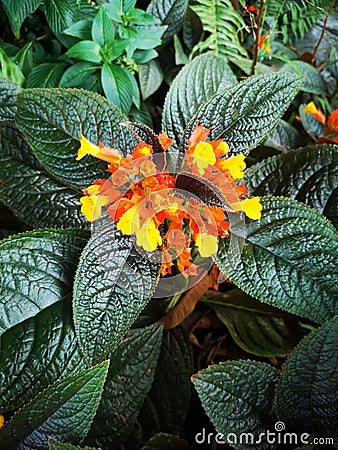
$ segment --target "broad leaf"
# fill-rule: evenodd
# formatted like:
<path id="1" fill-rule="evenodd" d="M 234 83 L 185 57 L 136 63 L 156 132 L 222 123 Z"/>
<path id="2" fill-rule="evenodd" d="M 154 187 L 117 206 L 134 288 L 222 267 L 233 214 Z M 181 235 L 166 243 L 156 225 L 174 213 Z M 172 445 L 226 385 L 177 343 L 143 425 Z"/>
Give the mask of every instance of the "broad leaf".
<path id="1" fill-rule="evenodd" d="M 169 26 L 162 36 L 163 43 L 167 43 L 180 29 L 183 22 L 186 10 L 188 6 L 188 0 L 152 0 L 147 9 L 147 12 L 153 15 L 159 19 L 163 25 Z"/>
<path id="2" fill-rule="evenodd" d="M 133 98 L 133 87 L 130 79 L 128 75 L 127 70 L 115 64 L 110 64 L 104 63 L 101 74 L 101 80 L 103 89 L 107 98 L 117 106 L 123 113 L 128 114 L 132 104 Z"/>
<path id="3" fill-rule="evenodd" d="M 177 150 L 185 128 L 190 119 L 192 118 L 200 107 L 202 103 L 218 92 L 222 91 L 226 88 L 234 85 L 237 81 L 235 76 L 228 65 L 227 60 L 223 57 L 208 53 L 200 56 L 196 58 L 182 69 L 174 80 L 167 95 L 164 106 L 162 121 L 162 128 L 171 137 L 175 139 L 172 149 Z"/>
<path id="4" fill-rule="evenodd" d="M 245 172 L 244 181 L 251 194 L 260 196 L 269 195 L 273 195 L 289 197 L 307 204 L 316 209 L 335 223 L 338 224 L 338 213 L 337 209 L 338 201 L 338 192 L 336 188 L 338 184 L 338 147 L 335 145 L 324 145 L 326 144 L 306 147 L 266 159 L 250 168 Z"/>
<path id="5" fill-rule="evenodd" d="M 58 63 L 44 63 L 37 66 L 30 72 L 27 78 L 25 87 L 29 88 L 54 88 L 58 87 L 60 81 L 64 73 L 66 68 L 66 64 Z"/>
<path id="6" fill-rule="evenodd" d="M 276 127 L 264 142 L 264 146 L 273 148 L 279 151 L 279 152 L 283 152 L 300 147 L 304 144 L 304 138 L 295 128 L 284 121 L 280 120 Z"/>
<path id="7" fill-rule="evenodd" d="M 111 364 L 99 407 L 86 442 L 106 448 L 117 448 L 127 438 L 141 408 L 143 402 L 154 380 L 155 370 L 161 347 L 162 327 L 155 325 L 142 329 L 131 337 L 119 343 L 110 355 Z M 113 403 L 114 408 L 110 407 Z"/>
<path id="8" fill-rule="evenodd" d="M 99 95 L 86 91 L 74 89 L 28 89 L 19 94 L 18 103 L 17 123 L 18 127 L 26 136 L 29 143 L 46 170 L 58 179 L 71 186 L 83 188 L 89 185 L 96 179 L 106 177 L 105 169 L 107 165 L 89 156 L 80 161 L 76 161 L 77 152 L 81 133 L 95 145 L 100 141 L 107 146 L 118 148 L 123 154 L 136 143 L 132 133 L 125 127 L 120 126 L 126 119 L 114 105 Z"/>
<path id="9" fill-rule="evenodd" d="M 26 404 L 35 396 L 49 385 L 68 374 L 77 372 L 85 368 L 78 346 L 73 328 L 70 304 L 70 298 L 55 303 L 29 318 L 4 332 L 0 337 L 0 364 L 1 368 L 0 381 L 0 408 L 1 412 L 12 411 Z"/>
<path id="10" fill-rule="evenodd" d="M 64 88 L 65 87 L 74 87 L 78 86 L 87 87 L 93 87 L 98 77 L 98 73 L 99 65 L 95 64 L 85 61 L 81 61 L 73 65 L 66 70 L 61 78 L 59 86 Z"/>
<path id="11" fill-rule="evenodd" d="M 10 422 L 0 430 L 0 448 L 12 449 L 36 450 L 38 448 L 48 448 L 48 438 L 51 437 L 65 442 L 78 443 L 82 441 L 87 434 L 97 409 L 101 396 L 109 365 L 109 361 L 105 361 L 99 365 L 67 377 L 51 385 L 15 414 Z"/>
<path id="12" fill-rule="evenodd" d="M 149 300 L 155 288 L 158 270 L 158 264 L 146 255 L 141 255 L 135 246 L 133 237 L 127 236 L 116 230 L 112 219 L 107 219 L 101 227 L 97 229 L 83 252 L 78 268 L 74 286 L 74 319 L 77 336 L 86 358 L 90 362 L 96 362 L 101 360 L 108 354 L 130 327 Z"/>
<path id="13" fill-rule="evenodd" d="M 268 303 L 276 307 L 320 323 L 337 314 L 337 297 L 338 291 L 337 280 L 338 234 L 330 222 L 314 210 L 294 200 L 276 197 L 265 197 L 260 200 L 263 206 L 262 219 L 247 222 L 245 230 L 232 227 L 230 245 L 227 249 L 229 239 L 220 241 L 219 250 L 214 259 L 223 273 L 243 290 L 263 302 Z"/>
<path id="14" fill-rule="evenodd" d="M 33 317 L 41 310 L 63 298 L 71 292 L 74 274 L 80 254 L 86 242 L 87 233 L 79 230 L 37 230 L 10 237 L 0 242 L 0 291 L 1 295 L 0 304 L 0 333 L 29 318 Z"/>
<path id="15" fill-rule="evenodd" d="M 77 12 L 79 8 L 79 2 L 75 0 L 46 0 L 44 3 L 44 10 L 47 21 L 51 29 L 60 41 L 68 48 L 75 40 L 72 38 L 63 34 L 63 31 L 70 27 L 76 21 L 77 17 Z"/>
<path id="16" fill-rule="evenodd" d="M 10 22 L 11 28 L 16 38 L 19 38 L 21 25 L 28 15 L 34 12 L 39 6 L 42 0 L 1 0 L 3 7 Z"/>
<path id="17" fill-rule="evenodd" d="M 0 116 L 1 120 L 8 119 L 14 119 L 17 107 L 17 102 L 16 95 L 20 92 L 21 88 L 17 85 L 4 78 L 0 78 Z"/>
<path id="18" fill-rule="evenodd" d="M 193 376 L 193 382 L 206 412 L 218 432 L 222 433 L 224 437 L 228 437 L 228 442 L 237 449 L 253 448 L 262 449 L 271 448 L 266 441 L 262 441 L 260 434 L 265 432 L 273 422 L 273 403 L 278 371 L 267 364 L 253 361 L 233 361 L 211 366 Z M 244 442 L 239 439 L 242 433 L 249 435 L 244 437 Z"/>
<path id="19" fill-rule="evenodd" d="M 257 301 L 238 289 L 235 289 L 225 293 L 219 293 L 209 296 L 210 305 L 215 311 L 218 317 L 225 325 L 236 343 L 247 352 L 261 357 L 284 356 L 288 355 L 298 342 L 300 337 L 300 333 L 297 327 L 298 320 L 280 310 L 276 309 Z"/>
<path id="20" fill-rule="evenodd" d="M 102 61 L 102 57 L 100 53 L 100 48 L 99 44 L 90 40 L 85 40 L 77 43 L 68 50 L 65 56 L 72 58 L 78 59 L 94 63 L 99 63 Z"/>
<path id="21" fill-rule="evenodd" d="M 157 61 L 152 60 L 144 64 L 139 65 L 139 77 L 142 96 L 143 100 L 147 99 L 149 97 L 159 88 L 163 80 L 164 76 L 163 72 L 160 65 Z"/>
<path id="22" fill-rule="evenodd" d="M 113 25 L 107 14 L 102 6 L 100 6 L 97 14 L 93 22 L 92 29 L 92 38 L 101 48 L 107 43 L 115 39 L 115 33 Z"/>
<path id="23" fill-rule="evenodd" d="M 48 449 L 51 450 L 80 450 L 78 449 L 87 450 L 101 450 L 99 449 L 100 448 L 96 449 L 92 447 L 87 447 L 89 446 L 84 447 L 74 446 L 70 444 L 65 444 L 61 442 L 55 440 L 51 438 L 48 441 Z"/>
<path id="24" fill-rule="evenodd" d="M 308 432 L 317 436 L 334 436 L 338 427 L 337 416 L 337 407 L 336 396 L 338 389 L 337 374 L 337 329 L 338 321 L 337 317 L 328 322 L 322 327 L 304 338 L 285 363 L 277 388 L 276 399 L 276 407 L 279 418 L 285 422 L 288 429 Z"/>
<path id="25" fill-rule="evenodd" d="M 185 151 L 189 137 L 198 122 L 211 129 L 208 139 L 213 140 L 223 138 L 228 144 L 230 149 L 229 154 L 247 153 L 251 149 L 256 147 L 274 128 L 296 94 L 300 84 L 300 78 L 286 73 L 275 73 L 266 75 L 254 76 L 217 94 L 203 104 L 187 127 L 179 150 Z"/>
<path id="26" fill-rule="evenodd" d="M 285 65 L 279 70 L 303 76 L 303 81 L 301 86 L 301 90 L 307 92 L 314 94 L 321 94 L 325 95 L 328 93 L 326 84 L 322 76 L 317 68 L 303 61 L 291 61 Z"/>

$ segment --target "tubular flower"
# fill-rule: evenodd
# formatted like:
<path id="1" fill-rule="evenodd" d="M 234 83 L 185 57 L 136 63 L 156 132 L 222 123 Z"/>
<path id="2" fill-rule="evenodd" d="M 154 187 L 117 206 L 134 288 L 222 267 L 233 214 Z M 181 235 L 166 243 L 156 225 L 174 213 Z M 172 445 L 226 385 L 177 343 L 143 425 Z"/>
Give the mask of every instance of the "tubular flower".
<path id="1" fill-rule="evenodd" d="M 118 230 L 127 235 L 135 235 L 137 245 L 149 253 L 159 249 L 162 253 L 162 264 L 159 275 L 165 276 L 181 273 L 186 277 L 198 274 L 198 267 L 194 262 L 198 252 L 201 258 L 208 258 L 218 251 L 218 239 L 229 237 L 230 226 L 226 209 L 203 203 L 193 195 L 194 179 L 202 180 L 219 190 L 226 204 L 234 211 L 243 211 L 250 219 L 260 219 L 262 207 L 258 197 L 246 198 L 247 190 L 244 184 L 235 184 L 235 180 L 243 177 L 245 166 L 244 155 L 227 157 L 229 146 L 222 139 L 205 142 L 210 131 L 198 123 L 188 140 L 188 149 L 182 163 L 181 171 L 176 177 L 163 169 L 167 164 L 160 164 L 160 169 L 156 163 L 153 146 L 141 141 L 125 158 L 116 150 L 105 147 L 101 144 L 95 146 L 82 136 L 78 159 L 88 154 L 103 160 L 109 164 L 107 170 L 111 176 L 106 180 L 98 180 L 83 191 L 84 195 L 80 200 L 82 204 L 81 210 L 89 221 L 97 220 L 104 206 L 109 216 L 115 223 Z M 172 139 L 163 133 L 158 138 L 162 149 L 167 149 L 172 143 Z M 180 177 L 183 182 L 183 190 L 191 193 L 187 196 L 183 196 L 178 181 Z M 185 174 L 195 177 L 191 181 Z"/>
<path id="2" fill-rule="evenodd" d="M 312 114 L 314 118 L 324 126 L 324 135 L 323 137 L 332 141 L 335 143 L 338 143 L 338 135 L 337 137 L 338 129 L 338 108 L 334 110 L 326 122 L 326 117 L 324 113 L 319 109 L 315 105 L 313 101 L 306 105 L 303 111 L 305 114 L 310 113 Z"/>
<path id="3" fill-rule="evenodd" d="M 305 114 L 310 113 L 312 114 L 315 119 L 319 122 L 323 124 L 325 124 L 326 120 L 326 116 L 325 115 L 321 110 L 316 107 L 313 101 L 306 105 L 306 106 L 303 111 Z"/>

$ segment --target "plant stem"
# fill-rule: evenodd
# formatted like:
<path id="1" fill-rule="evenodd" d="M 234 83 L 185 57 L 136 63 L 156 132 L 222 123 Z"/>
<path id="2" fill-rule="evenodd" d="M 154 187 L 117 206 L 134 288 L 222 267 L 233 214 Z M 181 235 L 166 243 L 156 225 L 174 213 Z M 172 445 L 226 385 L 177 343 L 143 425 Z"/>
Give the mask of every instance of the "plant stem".
<path id="1" fill-rule="evenodd" d="M 255 32 L 255 42 L 254 57 L 252 69 L 252 75 L 255 75 L 258 61 L 259 42 L 260 36 L 260 28 L 261 30 L 263 12 L 264 8 L 265 0 L 261 0 L 260 5 L 260 7 L 258 13 L 257 24 Z"/>
<path id="2" fill-rule="evenodd" d="M 327 25 L 328 19 L 333 8 L 335 4 L 336 0 L 333 0 L 328 10 L 327 10 L 323 25 L 322 29 L 321 34 L 315 47 L 313 53 L 311 61 L 312 66 L 313 65 L 315 65 L 316 55 L 317 52 L 322 40 L 324 36 Z"/>

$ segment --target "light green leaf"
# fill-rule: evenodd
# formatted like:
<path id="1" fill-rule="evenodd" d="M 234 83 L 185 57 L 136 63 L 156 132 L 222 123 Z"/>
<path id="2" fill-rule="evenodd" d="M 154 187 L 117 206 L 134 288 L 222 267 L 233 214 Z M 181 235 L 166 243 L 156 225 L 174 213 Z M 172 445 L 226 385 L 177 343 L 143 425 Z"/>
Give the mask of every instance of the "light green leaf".
<path id="1" fill-rule="evenodd" d="M 276 407 L 279 418 L 284 421 L 288 430 L 305 431 L 316 436 L 334 436 L 337 429 L 337 408 L 336 395 L 338 390 L 337 355 L 337 332 L 338 318 L 336 317 L 328 322 L 322 327 L 304 338 L 285 363 L 277 388 L 276 397 Z"/>
<path id="2" fill-rule="evenodd" d="M 57 63 L 44 63 L 34 67 L 28 76 L 26 82 L 26 88 L 54 88 L 58 86 L 62 76 L 67 66 L 64 64 L 59 62 Z"/>
<path id="3" fill-rule="evenodd" d="M 73 303 L 75 327 L 79 343 L 88 362 L 100 361 L 108 354 L 130 327 L 150 298 L 155 288 L 159 265 L 148 256 L 141 257 L 135 246 L 133 237 L 127 236 L 116 230 L 112 219 L 106 219 L 100 224 L 83 252 L 78 268 L 74 286 L 74 296 Z"/>
<path id="4" fill-rule="evenodd" d="M 264 304 L 254 299 L 238 289 L 234 289 L 225 293 L 209 294 L 207 300 L 211 301 L 206 303 L 211 306 L 215 311 L 219 319 L 224 323 L 237 345 L 249 353 L 263 357 L 284 356 L 288 355 L 298 342 L 300 337 L 297 319 L 281 311 Z"/>
<path id="5" fill-rule="evenodd" d="M 101 450 L 100 448 L 96 449 L 92 447 L 87 447 L 89 446 L 84 447 L 74 446 L 70 444 L 65 444 L 55 440 L 51 438 L 49 438 L 48 441 L 48 449 L 51 450 L 80 450 L 78 449 L 87 450 Z"/>
<path id="6" fill-rule="evenodd" d="M 22 72 L 17 64 L 9 58 L 4 50 L 0 47 L 0 76 L 20 86 L 25 82 L 25 78 Z"/>
<path id="7" fill-rule="evenodd" d="M 268 445 L 266 441 L 262 441 L 260 434 L 265 432 L 273 422 L 273 403 L 278 371 L 267 364 L 253 361 L 243 361 L 239 360 L 213 365 L 193 376 L 193 382 L 206 412 L 217 431 L 227 438 L 230 444 L 237 449 L 271 449 L 271 445 Z M 243 435 L 244 441 L 240 442 L 239 437 L 247 432 L 248 436 Z"/>
<path id="8" fill-rule="evenodd" d="M 4 78 L 0 78 L 0 116 L 1 120 L 8 119 L 14 119 L 16 113 L 17 107 L 17 102 L 16 95 L 20 92 L 21 88 L 16 84 Z"/>
<path id="9" fill-rule="evenodd" d="M 218 92 L 222 91 L 226 88 L 231 86 L 237 82 L 235 75 L 233 74 L 224 57 L 211 54 L 205 54 L 196 58 L 182 69 L 174 80 L 165 99 L 162 120 L 162 129 L 171 137 L 175 139 L 172 148 L 177 151 L 179 143 L 182 138 L 184 130 L 188 122 L 196 113 L 202 103 Z"/>
<path id="10" fill-rule="evenodd" d="M 214 259 L 223 273 L 244 291 L 263 302 L 268 303 L 276 307 L 320 323 L 337 314 L 337 299 L 338 289 L 337 282 L 338 234 L 330 222 L 314 210 L 293 200 L 277 197 L 263 197 L 261 201 L 263 208 L 261 220 L 247 221 L 245 228 L 239 227 L 232 229 L 229 249 L 227 239 L 221 240 L 218 252 Z"/>
<path id="11" fill-rule="evenodd" d="M 66 52 L 65 56 L 72 58 L 78 59 L 95 63 L 99 63 L 102 61 L 102 57 L 100 53 L 101 49 L 98 43 L 89 40 L 85 40 L 79 42 L 74 45 Z"/>
<path id="12" fill-rule="evenodd" d="M 92 77 L 94 82 L 95 76 L 100 68 L 100 66 L 86 61 L 83 61 L 76 63 L 67 69 L 64 73 L 60 81 L 59 86 L 63 88 L 66 87 L 73 87 L 80 86 L 87 83 L 88 79 L 92 79 Z"/>
<path id="13" fill-rule="evenodd" d="M 245 172 L 244 181 L 251 194 L 260 196 L 271 195 L 289 197 L 307 204 L 316 209 L 331 220 L 334 224 L 338 224 L 338 193 L 336 187 L 338 184 L 338 146 L 322 144 L 301 148 L 293 151 L 266 159 L 250 168 Z"/>
<path id="14" fill-rule="evenodd" d="M 82 441 L 87 434 L 99 404 L 110 361 L 106 361 L 101 364 L 65 378 L 51 385 L 15 414 L 10 422 L 0 430 L 0 448 L 4 448 L 5 443 L 8 450 L 16 448 L 17 444 L 21 444 L 18 448 L 33 450 L 40 448 L 48 448 L 48 437 L 77 444 Z"/>
<path id="15" fill-rule="evenodd" d="M 188 6 L 188 0 L 152 0 L 147 9 L 147 12 L 153 15 L 159 19 L 162 24 L 168 26 L 162 37 L 163 43 L 167 43 L 181 28 L 184 18 L 186 10 Z"/>
<path id="16" fill-rule="evenodd" d="M 49 385 L 68 374 L 77 372 L 85 368 L 79 349 L 74 332 L 69 298 L 55 303 L 39 312 L 34 316 L 18 324 L 4 332 L 0 337 L 0 364 L 1 368 L 0 381 L 0 408 L 1 412 L 12 411 L 21 407 Z"/>
<path id="17" fill-rule="evenodd" d="M 26 18 L 38 8 L 42 1 L 43 0 L 1 0 L 2 5 L 8 18 L 13 32 L 16 38 L 19 38 L 20 34 L 20 29 L 23 22 Z"/>
<path id="18" fill-rule="evenodd" d="M 299 87 L 300 78 L 286 73 L 274 73 L 266 75 L 254 76 L 217 94 L 204 103 L 187 126 L 180 148 L 181 151 L 185 151 L 189 137 L 198 122 L 211 129 L 208 139 L 213 140 L 223 138 L 229 145 L 229 155 L 244 153 L 257 146 L 274 128 L 296 94 Z"/>
<path id="19" fill-rule="evenodd" d="M 326 84 L 323 78 L 317 68 L 303 61 L 291 61 L 284 65 L 280 70 L 285 72 L 292 73 L 303 76 L 304 78 L 300 89 L 303 91 L 315 94 L 321 94 L 325 95 L 328 93 Z"/>
<path id="20" fill-rule="evenodd" d="M 154 380 L 155 370 L 161 347 L 162 329 L 159 325 L 155 324 L 149 327 L 139 330 L 136 334 L 118 344 L 110 355 L 111 364 L 100 404 L 86 442 L 92 445 L 99 445 L 105 448 L 117 448 L 127 438 L 141 408 L 143 402 Z M 113 403 L 114 408 L 110 407 Z"/>
<path id="21" fill-rule="evenodd" d="M 104 63 L 101 74 L 101 80 L 104 92 L 108 99 L 116 105 L 124 114 L 128 114 L 132 104 L 133 96 L 133 87 L 128 75 L 127 70 L 115 64 L 110 64 Z"/>
<path id="22" fill-rule="evenodd" d="M 142 96 L 143 100 L 145 100 L 153 94 L 160 86 L 163 80 L 164 76 L 162 69 L 160 65 L 157 61 L 152 60 L 144 64 L 139 65 L 139 77 Z"/>
<path id="23" fill-rule="evenodd" d="M 92 39 L 102 48 L 106 43 L 115 39 L 115 31 L 112 23 L 104 9 L 102 5 L 101 5 L 95 18 L 93 22 L 92 29 Z"/>
<path id="24" fill-rule="evenodd" d="M 36 315 L 41 310 L 63 298 L 71 292 L 74 274 L 80 254 L 86 242 L 87 233 L 79 230 L 46 230 L 33 231 L 10 237 L 0 242 L 0 292 L 1 296 L 0 305 L 0 333 L 25 320 Z"/>
<path id="25" fill-rule="evenodd" d="M 46 170 L 65 184 L 78 188 L 84 188 L 91 184 L 93 180 L 106 177 L 106 164 L 89 156 L 80 161 L 76 160 L 77 152 L 81 133 L 94 144 L 101 142 L 107 146 L 117 148 L 124 154 L 131 148 L 135 147 L 135 137 L 127 127 L 120 126 L 126 119 L 114 105 L 102 97 L 92 92 L 74 89 L 37 89 L 31 90 L 27 89 L 20 94 L 18 101 L 17 126 L 25 134 L 30 145 Z"/>
<path id="26" fill-rule="evenodd" d="M 272 131 L 272 132 L 267 138 L 264 142 L 264 146 L 273 148 L 279 151 L 279 152 L 283 152 L 300 147 L 304 144 L 304 136 L 299 133 L 296 128 L 295 128 L 283 120 L 280 120 L 277 125 Z"/>

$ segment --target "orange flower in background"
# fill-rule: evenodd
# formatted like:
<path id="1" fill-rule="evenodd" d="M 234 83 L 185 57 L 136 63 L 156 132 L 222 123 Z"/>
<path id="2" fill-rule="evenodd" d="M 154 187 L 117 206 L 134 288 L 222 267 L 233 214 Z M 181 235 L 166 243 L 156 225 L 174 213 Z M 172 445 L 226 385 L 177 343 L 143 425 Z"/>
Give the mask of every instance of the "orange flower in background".
<path id="1" fill-rule="evenodd" d="M 172 275 L 173 271 L 182 273 L 184 277 L 197 275 L 198 266 L 193 262 L 198 252 L 202 258 L 207 258 L 218 252 L 218 239 L 229 237 L 230 225 L 226 212 L 221 208 L 205 204 L 192 196 L 183 196 L 175 187 L 176 177 L 165 171 L 160 171 L 156 165 L 151 145 L 141 142 L 124 158 L 118 150 L 107 148 L 101 144 L 94 145 L 81 135 L 80 146 L 77 159 L 90 155 L 103 160 L 109 164 L 107 171 L 111 173 L 110 179 L 96 181 L 83 191 L 84 195 L 80 200 L 82 204 L 82 210 L 88 221 L 95 221 L 100 216 L 102 209 L 106 208 L 108 215 L 116 224 L 117 229 L 127 235 L 135 235 L 137 245 L 149 253 L 161 249 L 162 257 L 161 276 Z M 246 198 L 247 190 L 244 184 L 235 184 L 235 180 L 243 177 L 245 166 L 244 155 L 237 155 L 227 158 L 229 147 L 223 139 L 206 142 L 211 129 L 206 129 L 198 123 L 188 140 L 188 148 L 182 164 L 182 173 L 188 173 L 209 182 L 219 190 L 232 211 L 242 211 L 251 219 L 260 219 L 262 207 L 258 197 Z M 168 149 L 174 141 L 165 134 L 161 134 L 157 137 L 163 149 Z M 190 191 L 188 182 L 186 190 Z"/>
<path id="2" fill-rule="evenodd" d="M 332 132 L 338 133 L 338 108 L 333 111 L 328 120 L 327 123 L 328 126 Z"/>
<path id="3" fill-rule="evenodd" d="M 262 34 L 260 38 L 258 43 L 258 47 L 259 49 L 264 51 L 265 54 L 270 54 L 271 52 L 271 48 L 270 35 L 266 35 Z"/>
<path id="4" fill-rule="evenodd" d="M 330 140 L 335 143 L 338 143 L 338 136 L 335 135 L 338 133 L 338 108 L 334 110 L 326 121 L 326 115 L 318 108 L 316 106 L 313 101 L 306 105 L 306 106 L 302 112 L 306 114 L 311 113 L 316 120 L 321 123 L 324 127 L 324 133 L 323 137 Z"/>
<path id="5" fill-rule="evenodd" d="M 324 113 L 319 109 L 315 106 L 314 102 L 309 102 L 311 103 L 307 104 L 303 111 L 305 114 L 310 113 L 312 114 L 315 119 L 319 122 L 323 124 L 325 124 L 326 120 L 326 117 Z"/>

